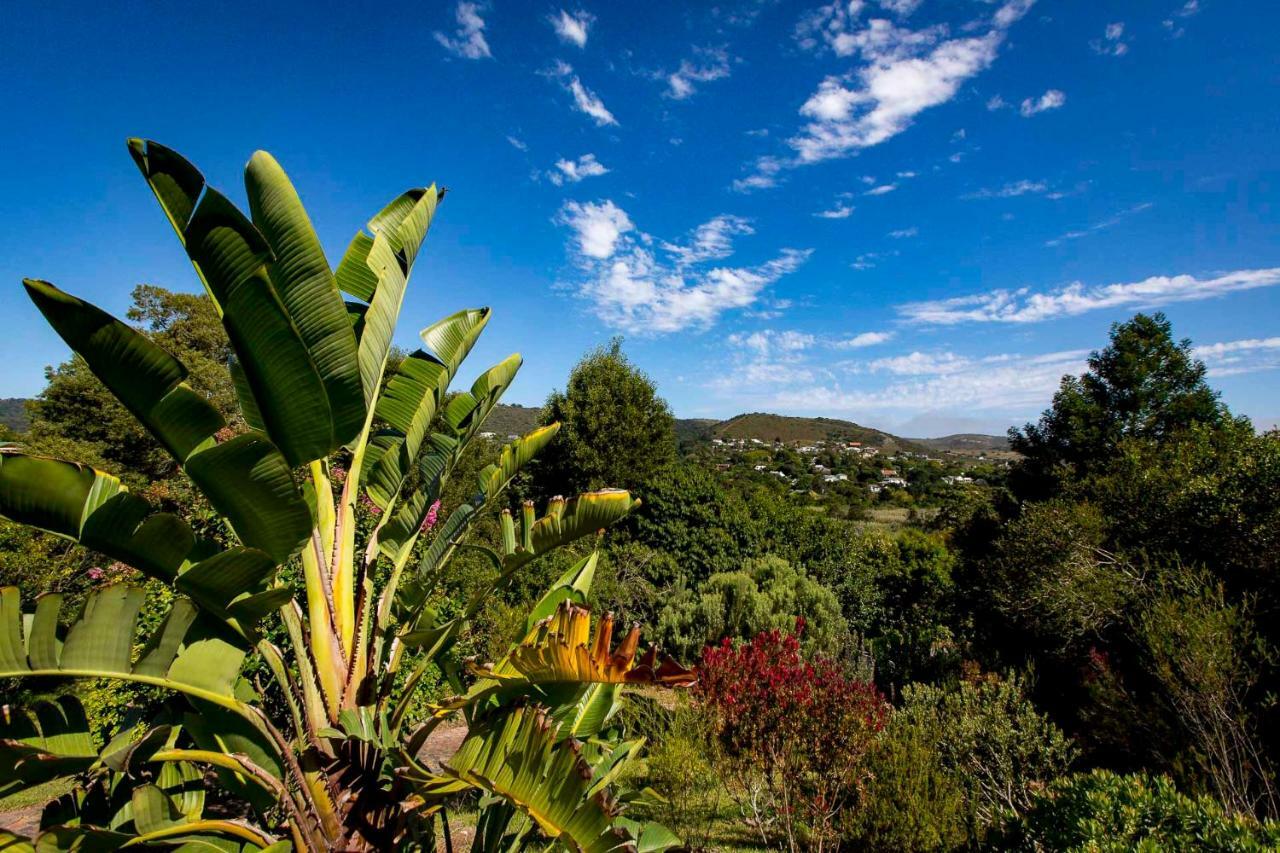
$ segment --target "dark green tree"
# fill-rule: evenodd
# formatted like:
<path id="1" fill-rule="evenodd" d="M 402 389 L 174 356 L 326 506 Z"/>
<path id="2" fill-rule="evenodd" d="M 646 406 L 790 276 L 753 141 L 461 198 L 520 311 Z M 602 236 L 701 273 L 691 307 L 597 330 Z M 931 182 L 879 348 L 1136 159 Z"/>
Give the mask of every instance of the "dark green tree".
<path id="1" fill-rule="evenodd" d="M 572 371 L 564 391 L 554 391 L 548 398 L 541 415 L 541 424 L 561 423 L 560 433 L 540 459 L 533 476 L 535 491 L 543 498 L 558 494 L 571 494 L 608 485 L 638 491 L 675 457 L 674 421 L 668 404 L 660 397 L 652 380 L 630 362 L 622 351 L 620 338 L 614 338 L 609 344 L 588 352 Z"/>
<path id="2" fill-rule="evenodd" d="M 1011 483 L 1023 497 L 1042 497 L 1055 492 L 1064 480 L 1085 476 L 1116 456 L 1121 441 L 1130 438 L 1160 440 L 1196 424 L 1220 425 L 1231 417 L 1215 392 L 1205 382 L 1205 365 L 1193 357 L 1190 340 L 1175 341 L 1169 321 L 1160 313 L 1152 315 L 1139 314 L 1125 323 L 1112 325 L 1108 347 L 1091 354 L 1085 375 L 1064 377 L 1051 406 L 1036 423 L 1010 430 L 1011 447 L 1025 457 Z"/>

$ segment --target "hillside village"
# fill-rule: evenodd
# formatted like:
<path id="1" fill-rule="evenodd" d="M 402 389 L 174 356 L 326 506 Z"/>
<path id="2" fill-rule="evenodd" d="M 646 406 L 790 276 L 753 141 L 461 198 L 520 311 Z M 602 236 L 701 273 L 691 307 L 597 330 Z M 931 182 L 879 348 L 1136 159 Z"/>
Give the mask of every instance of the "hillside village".
<path id="1" fill-rule="evenodd" d="M 909 506 L 934 504 L 950 489 L 971 484 L 985 484 L 1010 466 L 1008 458 L 988 458 L 986 451 L 964 456 L 953 452 L 906 449 L 897 445 L 886 447 L 855 440 L 835 439 L 770 440 L 754 437 L 714 437 L 700 447 L 685 446 L 686 454 L 700 459 L 727 478 L 765 481 L 784 486 L 794 495 L 807 495 L 813 504 L 842 503 L 853 505 L 876 503 Z"/>

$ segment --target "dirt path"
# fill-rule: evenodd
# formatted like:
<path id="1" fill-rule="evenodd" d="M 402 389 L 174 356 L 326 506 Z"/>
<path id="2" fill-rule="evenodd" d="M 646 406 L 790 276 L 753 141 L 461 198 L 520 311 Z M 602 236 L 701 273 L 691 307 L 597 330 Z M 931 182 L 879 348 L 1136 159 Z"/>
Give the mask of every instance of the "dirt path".
<path id="1" fill-rule="evenodd" d="M 29 837 L 35 834 L 39 827 L 40 816 L 44 808 L 43 804 L 35 804 L 17 810 L 6 812 L 0 812 L 0 828 L 24 837 Z"/>

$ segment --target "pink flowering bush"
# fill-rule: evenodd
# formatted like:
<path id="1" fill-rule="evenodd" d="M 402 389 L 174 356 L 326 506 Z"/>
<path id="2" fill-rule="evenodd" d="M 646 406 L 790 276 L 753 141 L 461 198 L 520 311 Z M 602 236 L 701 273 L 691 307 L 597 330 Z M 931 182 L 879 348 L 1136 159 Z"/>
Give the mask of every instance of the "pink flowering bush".
<path id="1" fill-rule="evenodd" d="M 780 836 L 790 851 L 834 849 L 838 842 L 841 813 L 857 796 L 866 778 L 865 757 L 873 738 L 885 723 L 889 707 L 874 685 L 854 678 L 836 661 L 822 656 L 804 657 L 798 634 L 803 631 L 803 620 L 797 620 L 797 633 L 762 632 L 751 641 L 735 646 L 729 639 L 704 651 L 696 691 L 710 717 L 726 782 L 768 845 Z"/>

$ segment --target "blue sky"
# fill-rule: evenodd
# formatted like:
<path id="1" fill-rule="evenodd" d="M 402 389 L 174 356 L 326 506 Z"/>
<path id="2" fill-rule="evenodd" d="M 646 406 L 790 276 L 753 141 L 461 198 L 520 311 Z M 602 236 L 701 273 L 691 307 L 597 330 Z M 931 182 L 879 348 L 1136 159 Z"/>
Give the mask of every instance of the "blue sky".
<path id="1" fill-rule="evenodd" d="M 1229 405 L 1263 423 L 1280 417 L 1276 381 L 1280 360 L 1280 59 L 1280 6 L 1222 0 L 1086 3 L 1057 0 L 888 0 L 838 3 L 610 4 L 435 3 L 374 7 L 346 4 L 31 3 L 0 32 L 5 153 L 0 170 L 0 314 L 10 319 L 0 343 L 0 397 L 34 395 L 65 349 L 21 293 L 21 276 L 44 277 L 119 314 L 140 281 L 191 291 L 200 286 L 124 148 L 126 136 L 149 136 L 183 152 L 233 198 L 243 199 L 241 166 L 257 147 L 274 152 L 298 187 L 332 260 L 372 212 L 405 187 L 437 181 L 451 188 L 410 288 L 398 342 L 412 347 L 416 329 L 463 306 L 492 305 L 496 316 L 471 362 L 475 370 L 517 349 L 527 363 L 508 400 L 537 405 L 586 349 L 622 333 L 632 358 L 653 376 L 679 416 L 718 417 L 756 410 L 842 417 L 912 435 L 1001 430 L 1044 409 L 1062 373 L 1079 371 L 1088 350 L 1103 345 L 1110 324 L 1145 309 L 1165 310 L 1179 335 L 1192 337 Z"/>

